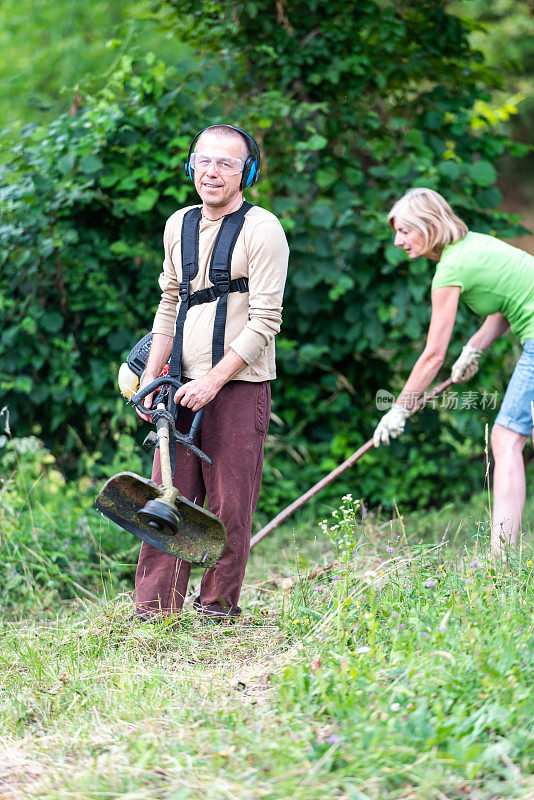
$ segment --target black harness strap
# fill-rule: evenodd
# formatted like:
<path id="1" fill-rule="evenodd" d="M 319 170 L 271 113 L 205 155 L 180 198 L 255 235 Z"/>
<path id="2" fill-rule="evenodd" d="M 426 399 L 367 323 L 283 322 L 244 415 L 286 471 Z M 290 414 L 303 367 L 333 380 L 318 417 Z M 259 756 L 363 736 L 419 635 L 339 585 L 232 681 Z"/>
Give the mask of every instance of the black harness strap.
<path id="1" fill-rule="evenodd" d="M 222 358 L 224 354 L 224 345 L 228 295 L 232 289 L 232 281 L 230 280 L 231 262 L 233 251 L 238 237 L 243 225 L 245 216 L 252 206 L 245 201 L 238 210 L 224 217 L 215 242 L 210 263 L 209 276 L 219 295 L 214 323 L 212 346 L 212 366 L 216 365 Z M 248 291 L 248 282 L 245 291 Z"/>
<path id="2" fill-rule="evenodd" d="M 173 345 L 169 367 L 169 375 L 181 380 L 183 334 L 186 315 L 190 305 L 190 282 L 197 275 L 199 266 L 198 261 L 199 231 L 201 216 L 201 208 L 195 208 L 188 211 L 183 217 L 181 244 L 182 278 L 179 288 L 180 305 L 177 317 Z"/>
<path id="3" fill-rule="evenodd" d="M 177 317 L 168 374 L 181 382 L 182 364 L 183 335 L 186 316 L 190 307 L 208 302 L 218 301 L 214 325 L 212 348 L 212 367 L 223 357 L 228 293 L 237 291 L 243 293 L 248 291 L 248 278 L 244 277 L 231 280 L 231 259 L 236 242 L 243 225 L 246 214 L 253 206 L 245 201 L 239 209 L 223 218 L 214 246 L 210 263 L 209 276 L 214 285 L 190 294 L 190 283 L 197 276 L 199 265 L 199 228 L 202 214 L 200 208 L 192 208 L 184 215 L 181 236 L 182 279 L 179 288 L 180 304 Z M 168 392 L 167 409 L 176 419 L 176 405 L 174 401 L 174 390 Z M 176 463 L 175 447 L 170 448 L 172 475 L 174 475 Z"/>
<path id="4" fill-rule="evenodd" d="M 198 271 L 198 255 L 199 229 L 201 217 L 201 208 L 195 208 L 188 211 L 184 216 L 182 227 L 181 250 L 182 272 L 182 280 L 179 286 L 180 305 L 177 317 L 168 374 L 181 382 L 183 333 L 186 315 L 190 304 L 190 282 L 196 275 Z M 167 411 L 176 419 L 177 408 L 174 399 L 175 390 L 169 389 L 167 400 Z M 176 447 L 170 446 L 171 473 L 173 477 L 176 469 Z M 169 429 L 170 445 L 174 444 L 175 438 Z M 184 228 L 188 235 L 184 236 Z"/>
<path id="5" fill-rule="evenodd" d="M 197 291 L 189 295 L 189 308 L 199 304 L 201 304 L 218 300 L 221 294 L 215 286 L 210 286 L 204 289 Z M 230 281 L 230 285 L 229 292 L 238 292 L 243 293 L 248 291 L 249 282 L 247 277 L 240 277 Z"/>

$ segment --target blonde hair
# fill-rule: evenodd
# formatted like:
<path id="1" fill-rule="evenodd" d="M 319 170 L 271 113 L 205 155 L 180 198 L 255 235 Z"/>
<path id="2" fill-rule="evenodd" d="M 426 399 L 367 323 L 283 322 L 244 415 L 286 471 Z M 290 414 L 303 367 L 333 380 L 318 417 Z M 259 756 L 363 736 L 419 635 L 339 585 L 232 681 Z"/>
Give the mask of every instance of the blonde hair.
<path id="1" fill-rule="evenodd" d="M 388 215 L 388 223 L 395 230 L 395 223 L 402 224 L 415 229 L 424 236 L 425 244 L 424 256 L 433 253 L 440 255 L 445 247 L 465 237 L 468 232 L 468 227 L 453 211 L 451 207 L 439 193 L 431 189 L 422 187 L 411 189 L 395 203 Z"/>

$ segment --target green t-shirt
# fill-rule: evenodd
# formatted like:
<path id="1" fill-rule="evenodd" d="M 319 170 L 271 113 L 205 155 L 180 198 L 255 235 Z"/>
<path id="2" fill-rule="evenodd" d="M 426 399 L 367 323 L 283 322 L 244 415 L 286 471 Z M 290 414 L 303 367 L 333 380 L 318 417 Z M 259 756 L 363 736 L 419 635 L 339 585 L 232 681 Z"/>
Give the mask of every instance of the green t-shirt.
<path id="1" fill-rule="evenodd" d="M 444 248 L 432 282 L 432 289 L 449 286 L 461 286 L 460 297 L 474 313 L 485 316 L 499 312 L 508 320 L 512 332 L 523 342 L 534 337 L 534 257 L 492 236 L 469 231 L 464 238 Z"/>

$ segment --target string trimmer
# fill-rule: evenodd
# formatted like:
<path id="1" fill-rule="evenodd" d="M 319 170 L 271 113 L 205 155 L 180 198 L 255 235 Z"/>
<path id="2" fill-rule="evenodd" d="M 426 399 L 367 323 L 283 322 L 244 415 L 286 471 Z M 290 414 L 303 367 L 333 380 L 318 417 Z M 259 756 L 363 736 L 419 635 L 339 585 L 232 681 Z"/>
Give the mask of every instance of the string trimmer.
<path id="1" fill-rule="evenodd" d="M 182 496 L 172 483 L 175 466 L 175 442 L 183 445 L 210 466 L 212 461 L 194 442 L 203 414 L 203 408 L 197 412 L 187 435 L 180 433 L 175 426 L 174 416 L 171 412 L 173 394 L 183 384 L 174 377 L 164 374 L 136 393 L 150 347 L 150 333 L 135 346 L 119 373 L 119 385 L 124 395 L 156 425 L 156 432 L 149 433 L 143 445 L 147 450 L 155 446 L 159 448 L 162 476 L 160 485 L 131 472 L 119 472 L 105 483 L 96 499 L 96 506 L 102 513 L 125 530 L 162 551 L 191 563 L 207 567 L 213 566 L 222 554 L 226 545 L 226 529 L 218 517 Z M 145 407 L 143 400 L 152 392 L 157 392 L 151 409 Z"/>

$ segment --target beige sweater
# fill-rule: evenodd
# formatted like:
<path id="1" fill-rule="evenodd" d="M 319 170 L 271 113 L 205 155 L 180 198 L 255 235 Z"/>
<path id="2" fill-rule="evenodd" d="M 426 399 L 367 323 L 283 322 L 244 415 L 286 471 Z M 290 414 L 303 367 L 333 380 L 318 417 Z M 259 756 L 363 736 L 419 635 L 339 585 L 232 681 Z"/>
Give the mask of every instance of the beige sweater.
<path id="1" fill-rule="evenodd" d="M 231 347 L 248 365 L 235 376 L 234 380 L 257 381 L 270 380 L 276 378 L 274 338 L 281 328 L 282 301 L 288 262 L 289 250 L 284 232 L 277 218 L 266 210 L 255 206 L 245 215 L 243 227 L 236 242 L 231 263 L 231 279 L 249 277 L 249 293 L 232 292 L 228 296 L 227 315 L 225 335 L 225 353 Z M 152 330 L 173 337 L 179 301 L 178 289 L 181 278 L 181 233 L 183 217 L 190 207 L 178 210 L 168 219 L 164 234 L 164 247 L 165 257 L 159 283 L 162 293 Z M 194 379 L 205 375 L 212 367 L 212 338 L 217 301 L 196 306 L 188 310 L 184 328 L 182 367 L 182 376 Z M 209 264 L 216 237 L 222 220 L 211 221 L 202 217 L 199 232 L 199 271 L 190 285 L 191 293 L 210 286 Z"/>

